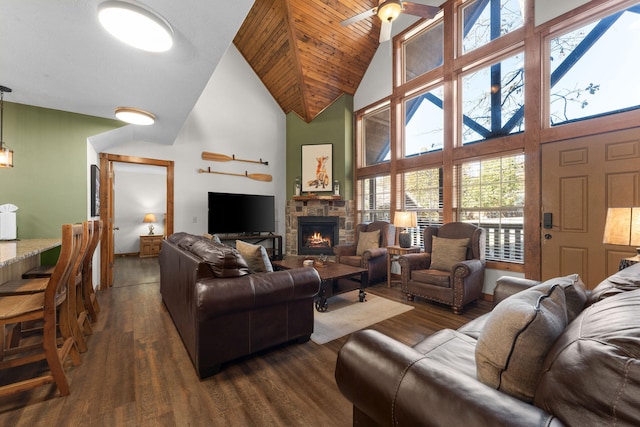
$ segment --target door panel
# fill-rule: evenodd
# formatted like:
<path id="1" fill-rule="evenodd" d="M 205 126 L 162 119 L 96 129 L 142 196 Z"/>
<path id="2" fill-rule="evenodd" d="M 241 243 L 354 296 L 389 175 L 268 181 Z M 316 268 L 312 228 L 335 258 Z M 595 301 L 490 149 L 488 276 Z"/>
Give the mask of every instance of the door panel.
<path id="1" fill-rule="evenodd" d="M 604 134 L 542 145 L 542 185 L 541 204 L 542 212 L 553 214 L 553 224 L 551 229 L 541 228 L 542 237 L 542 278 L 546 279 L 567 274 L 578 273 L 589 288 L 595 287 L 603 278 L 617 271 L 620 259 L 634 254 L 634 248 L 601 244 L 607 207 L 640 206 L 640 136 L 636 130 Z"/>

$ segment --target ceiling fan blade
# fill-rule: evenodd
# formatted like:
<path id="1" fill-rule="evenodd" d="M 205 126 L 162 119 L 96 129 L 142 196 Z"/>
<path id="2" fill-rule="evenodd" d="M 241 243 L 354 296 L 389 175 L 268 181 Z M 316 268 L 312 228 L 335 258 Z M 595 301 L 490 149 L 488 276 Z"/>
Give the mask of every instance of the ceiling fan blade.
<path id="1" fill-rule="evenodd" d="M 381 30 L 380 32 L 379 43 L 382 43 L 388 40 L 390 40 L 391 37 L 392 21 L 382 21 Z"/>
<path id="2" fill-rule="evenodd" d="M 356 15 L 341 22 L 342 27 L 343 26 L 347 26 L 358 21 L 365 19 L 371 16 L 375 16 L 377 8 L 372 8 L 374 9 L 371 9 Z"/>
<path id="3" fill-rule="evenodd" d="M 421 17 L 426 19 L 430 19 L 434 17 L 439 11 L 439 7 L 432 6 L 414 3 L 403 1 L 403 12 L 412 15 Z"/>

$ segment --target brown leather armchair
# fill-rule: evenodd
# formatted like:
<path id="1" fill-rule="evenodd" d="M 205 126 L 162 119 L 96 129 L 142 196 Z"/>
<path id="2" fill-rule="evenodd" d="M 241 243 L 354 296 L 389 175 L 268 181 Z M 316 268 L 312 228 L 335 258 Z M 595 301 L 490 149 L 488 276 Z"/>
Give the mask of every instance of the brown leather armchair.
<path id="1" fill-rule="evenodd" d="M 453 222 L 437 227 L 425 227 L 424 232 L 424 253 L 402 255 L 398 261 L 401 267 L 402 290 L 407 294 L 408 300 L 413 300 L 414 296 L 420 297 L 452 306 L 453 311 L 456 315 L 461 313 L 464 306 L 471 302 L 476 300 L 481 296 L 484 280 L 485 258 L 485 230 L 474 225 L 460 222 Z M 455 249 L 449 248 L 453 242 L 458 244 L 457 254 Z M 434 251 L 434 243 L 441 252 L 436 255 Z M 464 245 L 464 239 L 468 239 L 465 249 L 459 247 Z M 447 257 L 441 256 L 444 249 L 447 253 Z"/>
<path id="2" fill-rule="evenodd" d="M 369 224 L 360 224 L 356 226 L 355 235 L 355 242 L 352 244 L 334 246 L 335 262 L 362 268 L 368 269 L 368 275 L 369 283 L 373 283 L 387 278 L 387 252 L 386 247 L 395 243 L 395 226 L 385 221 L 375 221 Z M 362 255 L 357 255 L 357 250 L 361 232 L 374 232 L 380 229 L 380 234 L 378 244 L 379 248 L 371 248 L 363 251 Z"/>

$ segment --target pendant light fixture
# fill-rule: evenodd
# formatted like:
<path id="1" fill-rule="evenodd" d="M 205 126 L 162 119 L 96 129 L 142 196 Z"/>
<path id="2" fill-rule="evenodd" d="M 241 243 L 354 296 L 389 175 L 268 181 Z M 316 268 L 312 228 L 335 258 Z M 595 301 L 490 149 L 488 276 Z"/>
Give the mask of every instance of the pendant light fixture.
<path id="1" fill-rule="evenodd" d="M 128 1 L 104 1 L 98 7 L 98 15 L 100 23 L 109 33 L 123 42 L 139 49 L 152 52 L 165 52 L 173 46 L 173 31 L 169 23 L 158 14 L 148 9 Z"/>
<path id="2" fill-rule="evenodd" d="M 11 93 L 12 89 L 4 86 L 0 86 L 0 168 L 9 168 L 13 167 L 13 151 L 8 148 L 4 143 L 3 136 L 3 128 L 4 92 Z"/>
<path id="3" fill-rule="evenodd" d="M 115 115 L 118 119 L 127 123 L 139 125 L 150 125 L 155 123 L 155 115 L 147 111 L 141 109 L 130 107 L 117 107 L 115 110 Z"/>

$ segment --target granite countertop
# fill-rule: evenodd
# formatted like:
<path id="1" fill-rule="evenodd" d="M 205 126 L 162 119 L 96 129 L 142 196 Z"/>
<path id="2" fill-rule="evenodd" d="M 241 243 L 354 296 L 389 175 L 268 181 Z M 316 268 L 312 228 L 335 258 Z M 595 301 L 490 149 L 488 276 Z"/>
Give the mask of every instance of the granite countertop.
<path id="1" fill-rule="evenodd" d="M 61 245 L 61 238 L 50 238 L 48 239 L 30 239 L 11 241 L 0 241 L 0 268 L 4 267 L 11 264 L 39 254 L 45 251 Z"/>

